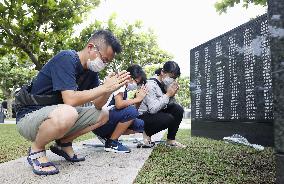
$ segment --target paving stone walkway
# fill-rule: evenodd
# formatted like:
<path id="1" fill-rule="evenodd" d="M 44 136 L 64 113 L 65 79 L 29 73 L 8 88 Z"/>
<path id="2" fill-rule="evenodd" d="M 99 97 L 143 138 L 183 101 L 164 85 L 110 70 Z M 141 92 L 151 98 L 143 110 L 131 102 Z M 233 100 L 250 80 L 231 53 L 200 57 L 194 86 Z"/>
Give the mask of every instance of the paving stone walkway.
<path id="1" fill-rule="evenodd" d="M 49 183 L 59 184 L 63 183 L 78 184 L 132 184 L 135 179 L 139 171 L 151 153 L 153 149 L 136 148 L 135 139 L 142 140 L 142 134 L 134 134 L 136 135 L 122 136 L 121 140 L 131 148 L 132 152 L 123 154 L 106 152 L 103 149 L 102 143 L 96 138 L 74 144 L 74 151 L 80 155 L 86 155 L 86 161 L 78 163 L 71 163 L 66 161 L 61 157 L 54 154 L 48 150 L 47 153 L 48 158 L 58 166 L 60 173 L 52 176 L 38 176 L 33 173 L 30 166 L 28 164 L 25 157 L 20 158 L 15 160 L 0 164 L 0 184 L 17 184 L 21 183 L 26 184 L 51 184 Z M 157 141 L 161 140 L 165 131 L 163 131 L 153 136 L 152 140 Z M 183 121 L 181 127 L 189 129 L 190 125 L 190 121 Z"/>

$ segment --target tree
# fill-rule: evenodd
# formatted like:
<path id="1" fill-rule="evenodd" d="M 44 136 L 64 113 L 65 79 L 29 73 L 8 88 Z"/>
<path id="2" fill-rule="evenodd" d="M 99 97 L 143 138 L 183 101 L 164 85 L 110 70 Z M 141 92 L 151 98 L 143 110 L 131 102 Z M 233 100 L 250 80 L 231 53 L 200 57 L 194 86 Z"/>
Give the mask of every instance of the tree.
<path id="1" fill-rule="evenodd" d="M 3 93 L 0 89 L 0 102 L 3 101 L 4 97 Z M 1 105 L 0 104 L 0 106 L 1 106 Z"/>
<path id="2" fill-rule="evenodd" d="M 185 108 L 189 108 L 190 102 L 191 104 L 190 93 L 190 80 L 188 76 L 182 76 L 178 78 L 178 82 L 180 87 L 180 89 L 176 96 L 175 97 L 178 103 L 182 105 Z"/>
<path id="3" fill-rule="evenodd" d="M 8 53 L 14 54 L 21 60 L 28 56 L 35 65 L 37 70 L 40 70 L 43 65 L 54 55 L 62 49 L 70 49 L 81 50 L 93 32 L 95 30 L 103 28 L 112 31 L 120 40 L 123 46 L 124 52 L 116 58 L 116 62 L 110 67 L 120 69 L 125 69 L 128 64 L 133 63 L 138 63 L 142 65 L 161 62 L 162 60 L 170 58 L 169 54 L 159 48 L 153 31 L 142 32 L 142 24 L 139 20 L 133 24 L 126 24 L 120 28 L 115 22 L 115 15 L 111 16 L 106 24 L 97 20 L 82 31 L 78 37 L 73 38 L 74 29 L 74 25 L 78 25 L 83 22 L 84 15 L 99 4 L 99 0 L 65 0 L 59 1 L 51 0 L 45 1 L 25 0 L 17 1 L 7 0 L 5 1 L 0 1 L 0 55 L 3 56 Z M 105 76 L 107 72 L 104 72 L 101 76 Z"/>
<path id="4" fill-rule="evenodd" d="M 99 0 L 63 0 L 59 1 L 55 0 L 21 0 L 17 1 L 11 0 L 0 1 L 0 56 L 6 55 L 7 53 L 16 55 L 19 59 L 23 59 L 24 57 L 28 56 L 35 65 L 37 70 L 40 70 L 41 68 L 53 54 L 64 48 L 64 42 L 71 37 L 73 30 L 73 26 L 82 22 L 83 20 L 83 16 L 99 4 Z"/>
<path id="5" fill-rule="evenodd" d="M 126 23 L 120 26 L 115 23 L 116 17 L 114 13 L 107 22 L 101 22 L 97 20 L 86 28 L 82 30 L 81 34 L 77 37 L 70 39 L 66 43 L 70 49 L 81 50 L 85 45 L 87 41 L 93 32 L 93 30 L 103 29 L 107 29 L 114 33 L 114 34 L 120 41 L 123 49 L 122 53 L 116 56 L 114 60 L 108 68 L 102 72 L 100 72 L 100 77 L 103 78 L 108 72 L 117 70 L 120 71 L 125 69 L 132 64 L 138 64 L 143 67 L 147 65 L 151 65 L 164 62 L 172 58 L 172 55 L 163 50 L 158 47 L 157 38 L 152 29 L 147 30 L 143 30 L 142 21 L 137 21 L 132 24 Z"/>
<path id="6" fill-rule="evenodd" d="M 121 70 L 125 69 L 131 64 L 138 64 L 142 66 L 149 65 L 166 61 L 172 58 L 170 54 L 160 49 L 157 43 L 157 38 L 152 30 L 144 31 L 141 21 L 137 21 L 133 24 L 125 24 L 120 26 L 115 23 L 115 14 L 111 16 L 107 22 L 96 21 L 81 31 L 78 37 L 73 37 L 74 29 L 74 25 L 81 23 L 86 13 L 92 8 L 98 5 L 99 0 L 63 0 L 59 1 L 51 0 L 44 1 L 26 0 L 14 1 L 10 0 L 0 1 L 0 56 L 11 55 L 17 58 L 18 65 L 32 63 L 34 64 L 36 70 L 40 70 L 43 65 L 54 55 L 61 50 L 66 49 L 73 49 L 79 51 L 83 48 L 94 31 L 100 29 L 108 29 L 113 32 L 115 36 L 117 36 L 121 43 L 124 51 L 116 57 L 112 63 L 104 72 L 100 72 L 100 78 L 104 78 L 107 73 L 114 70 Z M 14 59 L 4 59 L 5 61 L 9 61 L 12 66 L 16 63 Z M 10 69 L 4 68 L 2 71 L 7 71 Z"/>
<path id="7" fill-rule="evenodd" d="M 14 94 L 17 88 L 21 87 L 24 84 L 28 83 L 36 73 L 36 72 L 32 67 L 32 63 L 29 64 L 25 63 L 25 64 L 18 62 L 18 58 L 16 56 L 12 55 L 8 55 L 6 56 L 1 58 L 0 61 L 0 90 L 1 90 L 3 94 L 3 98 L 7 100 L 8 106 L 8 114 L 10 118 L 12 114 L 12 103 Z"/>
<path id="8" fill-rule="evenodd" d="M 267 0 L 243 0 L 242 2 L 239 0 L 221 0 L 215 3 L 215 7 L 218 13 L 219 12 L 220 14 L 225 13 L 226 13 L 228 8 L 233 7 L 237 4 L 242 3 L 242 6 L 246 8 L 251 4 L 265 6 L 267 5 Z"/>

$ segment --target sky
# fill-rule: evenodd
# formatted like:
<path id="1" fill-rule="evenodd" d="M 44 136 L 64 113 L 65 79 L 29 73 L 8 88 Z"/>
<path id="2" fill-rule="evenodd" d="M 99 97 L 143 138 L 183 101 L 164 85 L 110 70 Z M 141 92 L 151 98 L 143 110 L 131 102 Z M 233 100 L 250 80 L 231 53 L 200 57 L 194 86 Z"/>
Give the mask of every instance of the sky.
<path id="1" fill-rule="evenodd" d="M 152 28 L 157 36 L 159 47 L 169 52 L 174 56 L 173 60 L 177 62 L 180 66 L 182 75 L 189 76 L 190 74 L 190 49 L 191 49 L 228 31 L 248 21 L 253 18 L 266 12 L 266 8 L 261 6 L 252 6 L 247 9 L 244 8 L 239 5 L 229 9 L 226 14 L 219 15 L 214 8 L 214 3 L 218 0 L 102 0 L 100 6 L 91 12 L 86 22 L 90 22 L 95 19 L 102 21 L 106 21 L 112 13 L 117 13 L 117 24 L 124 24 L 125 22 L 132 23 L 136 20 L 142 20 L 144 29 Z"/>

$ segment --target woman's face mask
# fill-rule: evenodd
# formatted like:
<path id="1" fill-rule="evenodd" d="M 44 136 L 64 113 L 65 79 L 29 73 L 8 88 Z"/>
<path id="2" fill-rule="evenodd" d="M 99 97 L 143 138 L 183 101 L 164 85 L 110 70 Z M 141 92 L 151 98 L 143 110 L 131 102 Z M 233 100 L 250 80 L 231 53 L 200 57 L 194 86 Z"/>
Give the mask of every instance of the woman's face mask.
<path id="1" fill-rule="evenodd" d="M 136 90 L 138 87 L 139 86 L 135 83 L 128 83 L 127 88 L 129 91 Z"/>
<path id="2" fill-rule="evenodd" d="M 163 82 L 165 86 L 169 86 L 171 84 L 176 80 L 168 76 L 166 76 L 163 80 L 162 78 L 162 82 Z"/>
<path id="3" fill-rule="evenodd" d="M 100 57 L 95 58 L 97 59 L 91 60 L 90 59 L 87 61 L 87 65 L 88 69 L 92 70 L 90 71 L 98 72 L 102 71 L 106 66 L 106 65 L 100 58 Z"/>

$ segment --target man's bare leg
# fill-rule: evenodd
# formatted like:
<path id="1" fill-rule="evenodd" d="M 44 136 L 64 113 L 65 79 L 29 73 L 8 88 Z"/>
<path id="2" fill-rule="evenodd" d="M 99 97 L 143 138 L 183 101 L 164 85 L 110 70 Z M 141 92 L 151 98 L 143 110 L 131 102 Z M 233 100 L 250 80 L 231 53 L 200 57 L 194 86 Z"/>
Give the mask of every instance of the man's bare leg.
<path id="1" fill-rule="evenodd" d="M 103 125 L 108 121 L 109 117 L 109 112 L 107 111 L 101 111 L 99 118 L 98 118 L 96 123 L 83 129 L 76 132 L 67 136 L 65 136 L 62 138 L 60 140 L 61 143 L 66 143 L 71 142 L 78 137 L 87 133 Z M 74 155 L 74 152 L 72 147 L 63 147 L 65 148 L 61 148 L 71 157 Z"/>
<path id="2" fill-rule="evenodd" d="M 76 109 L 68 105 L 60 105 L 49 114 L 49 119 L 45 120 L 40 126 L 37 133 L 36 138 L 34 142 L 32 142 L 31 151 L 31 152 L 35 152 L 40 151 L 45 149 L 46 144 L 56 139 L 59 139 L 64 136 L 64 135 L 74 124 L 78 116 Z M 44 163 L 48 162 L 47 158 L 45 157 L 40 157 L 42 158 L 38 158 L 39 162 Z M 49 171 L 54 170 L 54 167 L 50 166 L 51 167 L 46 167 L 41 170 L 45 171 Z"/>

